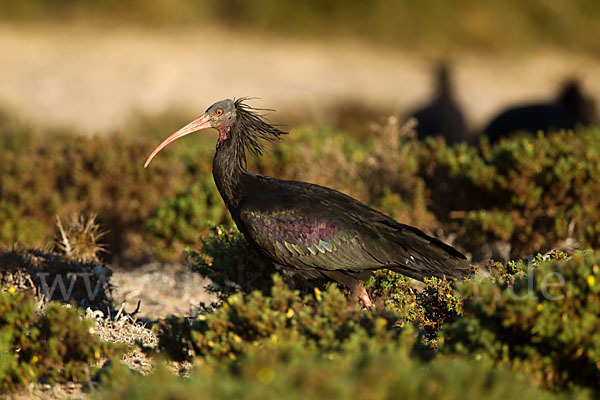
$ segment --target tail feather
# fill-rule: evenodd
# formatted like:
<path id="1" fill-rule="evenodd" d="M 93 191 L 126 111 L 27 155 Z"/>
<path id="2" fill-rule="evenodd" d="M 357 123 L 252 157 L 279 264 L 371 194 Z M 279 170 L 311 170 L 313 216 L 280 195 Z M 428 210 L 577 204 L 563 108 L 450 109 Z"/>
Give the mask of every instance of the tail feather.
<path id="1" fill-rule="evenodd" d="M 447 260 L 442 266 L 435 269 L 431 268 L 422 268 L 422 266 L 418 266 L 415 268 L 403 265 L 393 266 L 389 268 L 394 271 L 423 282 L 425 278 L 436 277 L 440 279 L 446 278 L 451 279 L 462 280 L 473 274 L 468 262 L 464 260 Z"/>
<path id="2" fill-rule="evenodd" d="M 403 228 L 397 231 L 399 235 L 396 239 L 400 248 L 404 248 L 406 252 L 401 252 L 397 265 L 390 268 L 395 271 L 406 275 L 421 281 L 425 278 L 434 276 L 440 278 L 456 279 L 461 280 L 472 274 L 472 272 L 466 257 L 460 252 L 451 246 L 434 237 L 428 235 L 416 228 L 408 225 L 399 224 Z M 402 259 L 407 253 L 411 255 L 404 263 Z"/>

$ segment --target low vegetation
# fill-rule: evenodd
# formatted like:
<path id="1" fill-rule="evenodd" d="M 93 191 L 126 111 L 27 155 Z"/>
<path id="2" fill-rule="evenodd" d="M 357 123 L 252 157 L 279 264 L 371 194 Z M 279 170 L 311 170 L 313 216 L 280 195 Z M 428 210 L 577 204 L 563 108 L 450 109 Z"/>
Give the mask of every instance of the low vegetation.
<path id="1" fill-rule="evenodd" d="M 360 385 L 373 389 L 383 380 L 382 394 L 395 385 L 401 374 L 408 374 L 422 393 L 439 390 L 420 383 L 424 369 L 430 378 L 445 370 L 437 379 L 464 382 L 474 373 L 477 381 L 487 374 L 499 374 L 491 388 L 462 387 L 465 396 L 492 398 L 514 391 L 515 374 L 559 396 L 586 397 L 599 391 L 600 373 L 600 342 L 599 253 L 580 251 L 569 257 L 566 253 L 555 251 L 546 256 L 539 255 L 530 263 L 490 263 L 486 269 L 490 276 L 478 276 L 458 285 L 431 279 L 423 287 L 394 273 L 382 271 L 369 281 L 368 288 L 377 305 L 372 311 L 361 311 L 356 301 L 347 297 L 333 284 L 314 288 L 308 293 L 292 290 L 276 274 L 269 294 L 257 289 L 250 293 L 238 286 L 236 294 L 230 287 L 223 289 L 228 296 L 220 306 L 191 318 L 171 317 L 160 326 L 159 349 L 175 360 L 194 360 L 197 369 L 190 383 L 170 383 L 184 391 L 187 385 L 206 385 L 204 374 L 225 373 L 230 387 L 241 384 L 244 389 L 251 390 L 247 368 L 257 362 L 267 364 L 273 375 L 261 390 L 276 390 L 277 384 L 288 385 L 292 393 L 307 394 L 313 381 L 321 391 L 345 386 L 344 379 L 357 380 L 352 392 L 361 390 Z M 327 366 L 340 373 L 333 382 L 323 383 L 315 382 L 298 371 L 318 370 Z M 388 362 L 390 358 L 397 360 L 397 367 L 381 370 L 374 365 Z M 453 384 L 444 384 L 443 392 L 452 398 Z M 289 363 L 294 363 L 297 375 L 287 376 Z M 211 386 L 207 390 L 226 390 L 224 384 Z M 295 385 L 287 380 L 295 378 L 309 386 Z M 127 386 L 131 394 L 142 389 Z M 405 372 L 400 365 L 412 366 Z M 526 389 L 542 396 L 530 386 Z"/>
<path id="2" fill-rule="evenodd" d="M 382 128 L 368 134 L 352 135 L 329 129 L 299 128 L 261 159 L 250 161 L 249 169 L 265 174 L 290 179 L 305 180 L 339 189 L 401 220 L 449 240 L 479 261 L 499 253 L 503 259 L 514 259 L 555 248 L 597 247 L 600 243 L 600 161 L 600 129 L 583 128 L 548 135 L 526 136 L 489 146 L 484 139 L 476 147 L 463 144 L 448 146 L 441 140 L 416 141 L 409 132 L 384 123 Z M 212 181 L 211 172 L 213 145 L 196 136 L 198 146 L 172 146 L 145 171 L 142 164 L 155 142 L 143 136 L 148 124 L 138 124 L 132 135 L 97 138 L 61 136 L 40 137 L 5 116 L 0 142 L 0 243 L 24 246 L 54 246 L 56 215 L 66 220 L 74 213 L 95 212 L 106 233 L 107 253 L 123 258 L 139 259 L 150 253 L 165 258 L 177 257 L 185 246 L 196 244 L 200 235 L 208 232 L 210 223 L 231 225 L 231 220 Z M 170 131 L 172 123 L 164 123 L 165 129 L 161 133 Z M 496 244 L 502 251 L 491 249 L 489 244 Z"/>
<path id="3" fill-rule="evenodd" d="M 299 128 L 260 160 L 250 160 L 249 169 L 282 178 L 306 180 L 340 189 L 404 221 L 434 233 L 479 258 L 479 275 L 460 283 L 436 279 L 416 282 L 389 271 L 378 271 L 365 285 L 376 306 L 368 312 L 343 288 L 320 280 L 304 282 L 285 276 L 253 250 L 231 222 L 210 177 L 213 146 L 173 146 L 145 171 L 141 165 L 155 142 L 116 135 L 106 138 L 38 137 L 26 127 L 5 116 L 0 119 L 0 305 L 0 392 L 14 392 L 32 383 L 86 382 L 98 398 L 160 398 L 235 397 L 354 397 L 461 398 L 590 399 L 600 395 L 600 253 L 591 249 L 599 247 L 600 131 L 596 128 L 520 137 L 489 146 L 485 139 L 475 146 L 448 146 L 441 140 L 416 141 L 410 129 L 398 127 L 392 118 L 371 132 L 355 135 L 330 129 Z M 169 317 L 155 324 L 156 346 L 138 345 L 154 362 L 154 372 L 144 377 L 117 360 L 96 372 L 104 360 L 121 355 L 125 348 L 99 339 L 82 316 L 82 307 L 94 315 L 115 315 L 110 294 L 110 270 L 102 263 L 112 256 L 131 259 L 179 257 L 183 252 L 191 269 L 210 280 L 215 303 L 200 305 L 194 313 Z M 59 277 L 78 276 L 68 297 L 57 285 L 52 295 L 45 295 L 42 276 L 50 286 Z M 527 261 L 488 261 L 492 242 L 505 249 L 505 257 Z M 192 365 L 186 379 L 177 376 L 172 363 Z M 97 300 L 89 301 L 89 288 L 99 287 Z M 152 336 L 140 325 L 137 334 Z"/>
<path id="4" fill-rule="evenodd" d="M 416 290 L 414 284 L 392 273 L 381 273 L 370 282 L 370 289 L 378 304 L 373 311 L 365 311 L 333 285 L 305 293 L 291 289 L 275 274 L 270 293 L 237 291 L 214 310 L 190 318 L 170 317 L 158 327 L 160 354 L 175 360 L 190 360 L 195 367 L 185 382 L 159 367 L 153 376 L 133 377 L 119 366 L 109 372 L 103 397 L 140 398 L 151 392 L 160 398 L 168 398 L 176 393 L 186 399 L 200 392 L 208 397 L 229 395 L 244 398 L 312 395 L 354 398 L 359 395 L 380 398 L 401 394 L 408 398 L 474 398 L 497 399 L 518 395 L 522 398 L 592 398 L 598 394 L 600 375 L 598 352 L 599 306 L 598 290 L 600 253 L 580 252 L 570 256 L 558 251 L 544 257 L 539 255 L 530 263 L 489 264 L 489 276 L 477 277 L 459 285 L 448 285 L 438 281 L 427 282 L 424 289 Z M 435 331 L 431 329 L 431 321 L 436 321 Z"/>
<path id="5" fill-rule="evenodd" d="M 64 307 L 54 302 L 49 304 L 40 310 L 33 298 L 22 293 L 17 293 L 11 286 L 7 293 L 0 293 L 0 393 L 14 391 L 36 381 L 54 384 L 61 381 L 89 382 L 94 373 L 94 367 L 101 358 L 111 357 L 122 351 L 122 347 L 101 340 L 90 332 L 90 323 L 82 319 L 79 310 Z"/>
<path id="6" fill-rule="evenodd" d="M 493 399 L 497 400 L 510 398 L 531 399 L 561 399 L 567 396 L 551 394 L 529 384 L 526 379 L 503 368 L 495 368 L 483 361 L 473 362 L 460 359 L 448 360 L 436 360 L 426 364 L 410 358 L 402 351 L 390 352 L 376 345 L 366 351 L 358 348 L 333 356 L 317 356 L 313 353 L 297 347 L 291 349 L 281 346 L 265 346 L 253 352 L 234 369 L 202 364 L 197 366 L 190 378 L 184 380 L 174 376 L 163 367 L 150 377 L 135 376 L 122 370 L 116 371 L 111 378 L 111 389 L 100 393 L 100 398 L 111 399 L 142 399 L 150 397 L 159 400 L 176 398 L 181 399 L 216 398 L 263 399 L 338 398 L 347 399 L 360 398 L 383 399 L 400 397 L 406 399 Z"/>
<path id="7" fill-rule="evenodd" d="M 554 253 L 547 262 L 537 260 L 531 265 L 515 264 L 511 267 L 517 272 L 508 280 L 499 273 L 503 269 L 495 270 L 494 280 L 486 279 L 465 284 L 461 289 L 464 300 L 462 318 L 444 328 L 441 348 L 447 353 L 467 355 L 492 361 L 496 364 L 509 366 L 518 372 L 530 374 L 535 382 L 547 388 L 570 388 L 578 386 L 599 389 L 600 375 L 600 272 L 598 253 L 578 253 L 568 259 L 562 253 Z"/>

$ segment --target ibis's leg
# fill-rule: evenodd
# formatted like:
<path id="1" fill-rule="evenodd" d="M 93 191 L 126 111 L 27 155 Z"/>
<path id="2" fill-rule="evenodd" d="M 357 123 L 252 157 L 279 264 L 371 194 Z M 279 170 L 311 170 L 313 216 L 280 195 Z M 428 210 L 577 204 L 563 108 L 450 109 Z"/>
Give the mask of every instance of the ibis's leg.
<path id="1" fill-rule="evenodd" d="M 352 290 L 352 297 L 361 300 L 363 304 L 366 309 L 370 309 L 373 305 L 373 304 L 367 293 L 365 288 L 360 284 L 358 280 L 351 276 L 340 271 L 320 271 L 323 275 L 338 282 Z"/>
<path id="2" fill-rule="evenodd" d="M 363 304 L 366 309 L 370 309 L 373 305 L 373 304 L 365 288 L 360 284 L 359 284 L 354 288 L 354 293 Z"/>

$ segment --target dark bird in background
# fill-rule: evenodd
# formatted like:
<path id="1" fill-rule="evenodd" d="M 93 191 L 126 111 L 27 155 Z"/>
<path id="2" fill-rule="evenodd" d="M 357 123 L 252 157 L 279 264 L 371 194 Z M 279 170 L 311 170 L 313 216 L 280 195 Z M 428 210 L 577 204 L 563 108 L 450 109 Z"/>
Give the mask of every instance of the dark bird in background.
<path id="1" fill-rule="evenodd" d="M 451 144 L 467 140 L 467 129 L 464 116 L 462 111 L 454 96 L 451 81 L 449 67 L 447 64 L 439 64 L 436 68 L 436 92 L 434 97 L 430 104 L 411 113 L 410 116 L 414 117 L 418 122 L 416 129 L 419 140 L 422 140 L 428 136 L 434 136 L 439 135 L 443 136 L 448 144 Z"/>
<path id="2" fill-rule="evenodd" d="M 268 124 L 258 110 L 245 104 L 245 99 L 219 101 L 208 108 L 205 113 L 164 140 L 148 157 L 145 168 L 160 150 L 177 139 L 202 129 L 215 128 L 219 134 L 213 164 L 213 175 L 217 187 L 238 228 L 253 247 L 286 272 L 295 272 L 306 278 L 323 277 L 349 287 L 368 309 L 372 304 L 364 288 L 358 281 L 368 279 L 376 269 L 387 268 L 419 280 L 428 277 L 464 278 L 469 272 L 468 263 L 460 252 L 414 227 L 402 224 L 383 214 L 336 190 L 305 182 L 282 180 L 249 172 L 245 167 L 246 151 L 261 155 L 263 140 L 272 141 L 286 133 Z"/>
<path id="3" fill-rule="evenodd" d="M 502 137 L 508 137 L 515 132 L 524 131 L 535 133 L 539 131 L 547 132 L 552 130 L 573 129 L 577 124 L 588 125 L 595 121 L 594 100 L 585 96 L 581 89 L 579 82 L 575 80 L 569 80 L 561 88 L 556 99 L 552 101 L 544 103 L 525 104 L 520 106 L 508 108 L 492 119 L 483 132 L 488 135 L 490 143 L 495 143 Z"/>

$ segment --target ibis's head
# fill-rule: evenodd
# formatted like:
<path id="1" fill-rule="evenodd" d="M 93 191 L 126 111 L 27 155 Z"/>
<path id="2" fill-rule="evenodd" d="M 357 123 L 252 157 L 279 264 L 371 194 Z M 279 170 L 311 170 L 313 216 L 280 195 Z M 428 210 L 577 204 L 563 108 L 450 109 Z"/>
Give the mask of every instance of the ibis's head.
<path id="1" fill-rule="evenodd" d="M 593 124 L 597 119 L 595 102 L 593 98 L 587 96 L 581 86 L 580 82 L 577 79 L 573 78 L 566 81 L 562 87 L 558 99 L 558 104 L 570 112 L 577 122 L 586 125 Z"/>
<path id="2" fill-rule="evenodd" d="M 150 155 L 143 166 L 146 167 L 158 152 L 175 140 L 194 132 L 208 128 L 216 128 L 219 133 L 219 146 L 225 142 L 235 143 L 240 150 L 236 153 L 245 163 L 245 151 L 248 150 L 256 155 L 261 154 L 262 148 L 261 141 L 272 141 L 287 133 L 267 123 L 260 112 L 264 110 L 251 107 L 245 104 L 246 97 L 233 100 L 222 100 L 209 107 L 205 113 L 165 139 Z"/>
<path id="3" fill-rule="evenodd" d="M 147 167 L 156 154 L 170 143 L 186 135 L 208 128 L 216 128 L 219 132 L 219 142 L 224 141 L 231 129 L 236 119 L 236 108 L 234 100 L 226 99 L 218 102 L 210 106 L 202 115 L 180 129 L 168 137 L 161 143 L 159 144 L 146 160 L 144 167 Z"/>

